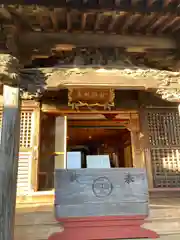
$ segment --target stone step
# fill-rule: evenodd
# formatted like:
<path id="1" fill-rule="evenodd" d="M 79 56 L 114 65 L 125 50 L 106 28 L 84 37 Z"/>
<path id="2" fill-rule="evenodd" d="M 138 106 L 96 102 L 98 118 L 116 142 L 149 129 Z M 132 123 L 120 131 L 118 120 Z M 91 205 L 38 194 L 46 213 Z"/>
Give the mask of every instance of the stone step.
<path id="1" fill-rule="evenodd" d="M 32 195 L 27 195 L 17 196 L 16 199 L 16 203 L 19 204 L 26 204 L 24 205 L 37 203 L 42 204 L 53 203 L 54 201 L 54 190 L 50 191 L 44 192 L 37 192 L 30 194 Z"/>
<path id="2" fill-rule="evenodd" d="M 146 228 L 154 231 L 161 235 L 170 234 L 180 234 L 180 218 L 170 218 L 168 219 L 162 219 L 154 220 L 150 221 L 150 220 L 146 222 L 143 226 Z"/>
<path id="3" fill-rule="evenodd" d="M 45 209 L 39 208 L 34 213 L 33 209 L 29 209 L 29 212 L 26 212 L 22 211 L 16 215 L 15 240 L 23 239 L 22 236 L 26 236 L 26 240 L 38 240 L 47 239 L 50 234 L 57 231 L 63 230 L 62 226 L 55 221 L 52 209 L 52 206 L 49 206 Z M 161 235 L 167 235 L 172 234 L 170 235 L 179 234 L 180 236 L 180 216 L 179 214 L 179 218 L 171 217 L 161 217 L 154 213 L 154 217 L 149 217 L 144 225 L 145 228 L 150 229 L 156 232 Z"/>
<path id="4" fill-rule="evenodd" d="M 176 188 L 177 189 L 154 189 L 149 191 L 150 200 L 151 199 L 155 199 L 160 198 L 158 199 L 162 198 L 160 199 L 164 198 L 167 199 L 176 198 L 180 198 L 180 189 Z"/>
<path id="5" fill-rule="evenodd" d="M 167 234 L 169 235 L 164 235 L 160 236 L 160 238 L 158 239 L 163 240 L 179 240 L 180 238 L 180 234 Z M 141 238 L 141 240 L 142 240 L 142 239 Z"/>
<path id="6" fill-rule="evenodd" d="M 53 212 L 53 201 L 49 201 L 49 202 L 41 204 L 42 203 L 29 203 L 17 204 L 16 217 L 15 236 L 15 240 L 19 240 L 23 239 L 30 240 L 47 240 L 48 236 L 53 232 L 59 231 L 63 229 L 55 220 Z M 175 240 L 180 239 L 180 198 L 151 198 L 150 205 L 150 214 L 144 226 L 145 227 L 154 231 L 161 235 L 160 239 L 167 240 Z"/>
<path id="7" fill-rule="evenodd" d="M 21 206 L 23 205 L 18 206 L 17 211 L 16 217 L 17 221 L 23 224 L 27 221 L 31 225 L 34 220 L 34 218 L 41 223 L 45 221 L 48 221 L 48 223 L 54 221 L 54 217 L 53 213 L 54 209 L 53 204 L 43 204 L 43 206 L 40 204 L 30 204 L 32 205 L 27 205 Z M 150 204 L 150 211 L 149 216 L 147 219 L 148 221 L 161 220 L 176 219 L 180 218 L 180 205 L 175 205 L 175 202 L 174 205 L 170 205 L 160 204 L 162 205 L 154 204 Z"/>
<path id="8" fill-rule="evenodd" d="M 59 224 L 53 221 L 52 223 L 47 223 L 47 221 L 44 221 L 44 223 L 38 223 L 38 220 L 36 223 L 30 224 L 16 225 L 15 230 L 15 240 L 25 239 L 28 240 L 40 240 L 45 239 L 47 240 L 48 236 L 52 233 L 59 231 L 58 232 L 63 230 L 63 227 Z M 161 221 L 163 220 L 158 220 L 150 222 L 145 223 L 144 226 L 145 228 L 150 229 L 156 232 L 161 236 L 166 235 L 179 235 L 180 237 L 180 218 L 178 219 L 172 219 Z"/>

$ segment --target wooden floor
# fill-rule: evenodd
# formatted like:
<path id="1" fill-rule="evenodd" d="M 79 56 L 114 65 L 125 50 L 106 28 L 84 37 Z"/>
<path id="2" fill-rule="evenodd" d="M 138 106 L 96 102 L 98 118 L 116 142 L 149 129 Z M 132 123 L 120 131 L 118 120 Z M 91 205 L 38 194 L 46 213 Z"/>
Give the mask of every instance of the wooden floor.
<path id="1" fill-rule="evenodd" d="M 56 231 L 63 230 L 62 226 L 61 226 L 55 221 L 53 213 L 53 202 L 51 201 L 48 203 L 40 203 L 36 204 L 32 203 L 21 204 L 17 204 L 16 215 L 15 240 L 46 240 L 51 233 Z M 150 202 L 150 215 L 145 226 L 146 227 L 156 231 L 160 234 L 163 235 L 161 239 L 180 239 L 180 198 L 153 198 Z M 170 234 L 171 238 L 167 238 Z"/>

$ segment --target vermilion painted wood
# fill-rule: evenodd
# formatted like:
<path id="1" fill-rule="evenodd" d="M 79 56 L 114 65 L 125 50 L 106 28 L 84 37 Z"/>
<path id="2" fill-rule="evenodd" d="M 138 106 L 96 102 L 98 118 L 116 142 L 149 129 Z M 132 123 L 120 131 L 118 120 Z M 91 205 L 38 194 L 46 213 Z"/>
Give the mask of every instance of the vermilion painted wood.
<path id="1" fill-rule="evenodd" d="M 70 240 L 74 239 L 79 240 L 90 240 L 121 239 L 128 239 L 147 238 L 154 239 L 160 237 L 156 233 L 150 230 L 145 229 L 140 226 L 144 224 L 145 216 L 124 216 L 116 217 L 111 216 L 109 217 L 98 217 L 76 218 L 61 218 L 56 220 L 62 223 L 65 231 L 52 234 L 47 240 Z"/>

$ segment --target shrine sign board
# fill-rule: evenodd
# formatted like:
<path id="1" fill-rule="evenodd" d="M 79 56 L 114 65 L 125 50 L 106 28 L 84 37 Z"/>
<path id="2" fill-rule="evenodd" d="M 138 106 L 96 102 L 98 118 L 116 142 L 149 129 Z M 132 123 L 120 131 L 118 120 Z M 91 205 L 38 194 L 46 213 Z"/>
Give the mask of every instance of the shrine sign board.
<path id="1" fill-rule="evenodd" d="M 115 97 L 114 90 L 110 89 L 99 89 L 81 88 L 74 88 L 68 90 L 68 105 L 74 107 L 80 107 L 84 106 L 91 107 L 96 107 L 94 106 L 102 107 L 106 108 L 114 106 L 114 99 Z"/>

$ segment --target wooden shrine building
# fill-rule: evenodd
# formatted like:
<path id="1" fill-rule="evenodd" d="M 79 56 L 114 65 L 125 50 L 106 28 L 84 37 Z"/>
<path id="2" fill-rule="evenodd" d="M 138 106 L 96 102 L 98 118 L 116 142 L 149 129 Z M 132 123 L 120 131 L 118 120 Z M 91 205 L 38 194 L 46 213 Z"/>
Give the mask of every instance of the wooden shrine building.
<path id="1" fill-rule="evenodd" d="M 180 119 L 178 108 L 180 97 L 180 46 L 179 42 L 180 34 L 180 0 L 155 0 L 151 1 L 145 0 L 108 0 L 80 0 L 60 1 L 50 0 L 38 5 L 0 5 L 0 73 L 1 83 L 13 85 L 14 74 L 18 75 L 20 82 L 22 104 L 21 111 L 20 150 L 19 158 L 17 191 L 18 195 L 31 194 L 36 191 L 53 189 L 54 168 L 66 167 L 66 152 L 81 151 L 90 154 L 110 154 L 112 167 L 146 167 L 148 174 L 149 188 L 180 188 Z M 3 101 L 1 101 L 1 116 Z M 83 168 L 87 164 L 83 162 Z"/>

